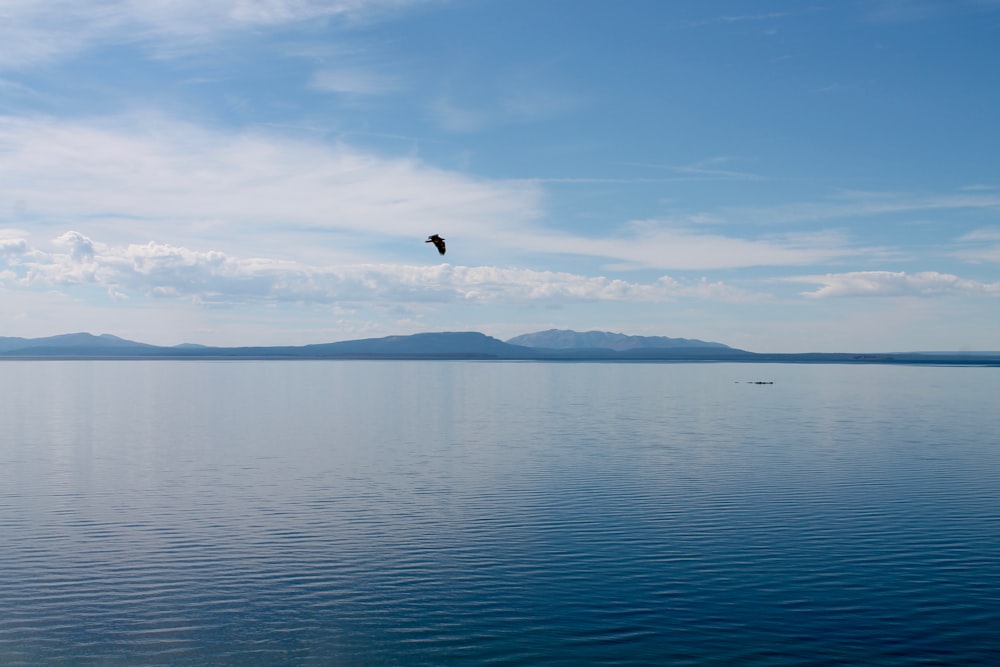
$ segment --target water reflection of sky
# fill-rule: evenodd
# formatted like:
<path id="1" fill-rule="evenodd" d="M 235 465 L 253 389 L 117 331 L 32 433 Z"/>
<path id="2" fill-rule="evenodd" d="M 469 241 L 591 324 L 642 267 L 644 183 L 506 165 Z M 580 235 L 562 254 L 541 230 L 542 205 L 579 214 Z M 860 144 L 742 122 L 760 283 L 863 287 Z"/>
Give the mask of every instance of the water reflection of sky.
<path id="1" fill-rule="evenodd" d="M 68 661 L 147 663 L 444 664 L 495 661 L 518 665 L 606 661 L 634 664 L 683 660 L 768 664 L 824 657 L 832 661 L 913 665 L 930 655 L 952 663 L 973 663 L 1000 647 L 1000 530 L 995 509 L 1000 499 L 1000 454 L 991 435 L 1000 431 L 998 376 L 990 369 L 708 364 L 547 364 L 460 362 L 12 362 L 3 364 L 0 523 L 0 655 L 10 664 Z M 766 375 L 773 385 L 747 384 Z"/>

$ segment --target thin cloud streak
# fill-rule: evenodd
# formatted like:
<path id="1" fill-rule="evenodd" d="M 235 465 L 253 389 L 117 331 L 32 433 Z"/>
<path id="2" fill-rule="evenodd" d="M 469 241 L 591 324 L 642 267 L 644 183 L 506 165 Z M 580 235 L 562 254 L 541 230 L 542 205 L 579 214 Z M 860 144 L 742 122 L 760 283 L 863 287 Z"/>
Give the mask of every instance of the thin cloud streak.
<path id="1" fill-rule="evenodd" d="M 670 172 L 681 175 L 670 180 L 683 181 L 750 181 L 767 180 L 762 176 L 755 173 L 721 168 L 719 167 L 734 161 L 729 157 L 716 157 L 696 162 L 689 165 L 674 165 L 632 162 L 623 162 L 624 165 Z"/>
<path id="2" fill-rule="evenodd" d="M 997 241 L 1000 241 L 1000 227 L 993 227 L 991 228 L 984 228 L 972 231 L 962 235 L 956 240 L 960 242 Z"/>
<path id="3" fill-rule="evenodd" d="M 991 263 L 1000 262 L 1000 227 L 988 227 L 971 231 L 957 238 L 956 243 L 965 247 L 952 253 L 953 257 L 969 263 Z"/>
<path id="4" fill-rule="evenodd" d="M 685 227 L 661 223 L 657 221 L 636 221 L 617 236 L 599 238 L 540 233 L 532 236 L 532 247 L 540 252 L 604 258 L 612 270 L 656 269 L 691 270 L 724 269 L 769 266 L 798 266 L 826 263 L 867 252 L 850 247 L 842 236 L 834 233 L 777 235 L 762 239 L 748 239 L 704 232 Z"/>
<path id="5" fill-rule="evenodd" d="M 801 294 L 811 298 L 852 297 L 935 297 L 961 295 L 1000 296 L 1000 282 L 987 283 L 961 278 L 955 275 L 930 271 L 912 273 L 884 271 L 863 271 L 833 274 L 802 276 L 784 279 L 788 282 L 809 283 L 821 285 L 819 289 Z"/>
<path id="6" fill-rule="evenodd" d="M 731 223 L 774 224 L 795 224 L 799 223 L 849 219 L 890 214 L 969 209 L 1000 209 L 1000 195 L 967 193 L 938 195 L 924 195 L 893 193 L 867 193 L 856 192 L 845 194 L 839 200 L 812 202 L 797 202 L 767 206 L 743 207 L 725 207 L 712 214 Z"/>
<path id="7" fill-rule="evenodd" d="M 326 69 L 316 72 L 308 85 L 315 90 L 351 96 L 362 96 L 383 95 L 394 92 L 399 86 L 398 82 L 387 76 L 379 73 L 358 68 L 345 68 L 341 69 Z"/>

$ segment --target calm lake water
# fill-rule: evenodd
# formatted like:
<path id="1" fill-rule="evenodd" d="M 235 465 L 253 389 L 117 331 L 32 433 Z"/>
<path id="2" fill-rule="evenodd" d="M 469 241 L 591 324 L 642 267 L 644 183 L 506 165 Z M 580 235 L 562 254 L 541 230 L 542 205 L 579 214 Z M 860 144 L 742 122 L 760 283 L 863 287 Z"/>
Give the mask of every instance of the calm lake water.
<path id="1" fill-rule="evenodd" d="M 847 665 L 1000 665 L 1000 369 L 832 365 L 417 362 L 5 361 L 0 373 L 0 665 Z"/>

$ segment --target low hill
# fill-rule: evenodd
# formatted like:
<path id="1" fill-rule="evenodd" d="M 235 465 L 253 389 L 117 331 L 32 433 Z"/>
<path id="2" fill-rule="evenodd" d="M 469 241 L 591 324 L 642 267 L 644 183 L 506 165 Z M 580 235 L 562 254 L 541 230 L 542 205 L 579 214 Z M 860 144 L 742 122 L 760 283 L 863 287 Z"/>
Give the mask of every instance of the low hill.
<path id="1" fill-rule="evenodd" d="M 106 353 L 114 351 L 127 351 L 133 353 L 144 350 L 156 350 L 157 346 L 124 339 L 108 334 L 95 335 L 82 332 L 30 339 L 15 337 L 0 337 L 0 353 L 14 353 L 25 355 L 62 353 L 67 354 L 100 351 Z"/>
<path id="2" fill-rule="evenodd" d="M 641 336 L 599 331 L 578 332 L 571 330 L 562 330 L 552 329 L 545 331 L 520 335 L 506 341 L 507 343 L 535 348 L 543 348 L 563 350 L 576 349 L 606 349 L 620 351 L 640 349 L 685 348 L 701 348 L 734 349 L 724 344 L 684 338 L 673 338 L 662 336 Z"/>
<path id="3" fill-rule="evenodd" d="M 304 346 L 302 350 L 313 353 L 330 353 L 347 354 L 360 352 L 367 353 L 417 354 L 424 355 L 478 355 L 494 357 L 515 358 L 527 356 L 528 351 L 519 346 L 507 343 L 478 332 L 443 332 L 404 335 Z"/>
<path id="4" fill-rule="evenodd" d="M 533 358 L 529 349 L 507 343 L 478 332 L 441 332 L 393 336 L 290 347 L 205 348 L 200 350 L 186 350 L 186 354 L 200 356 L 269 356 L 289 358 L 444 358 L 520 359 Z"/>

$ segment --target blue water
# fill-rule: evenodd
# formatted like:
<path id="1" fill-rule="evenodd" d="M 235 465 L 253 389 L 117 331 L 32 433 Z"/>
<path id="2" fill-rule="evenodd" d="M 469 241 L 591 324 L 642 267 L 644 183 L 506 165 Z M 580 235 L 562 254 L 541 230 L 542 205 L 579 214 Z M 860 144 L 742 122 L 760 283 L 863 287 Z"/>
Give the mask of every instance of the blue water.
<path id="1" fill-rule="evenodd" d="M 1000 369 L 827 365 L 408 362 L 7 361 L 0 371 L 0 665 L 945 665 L 1000 664 Z"/>

